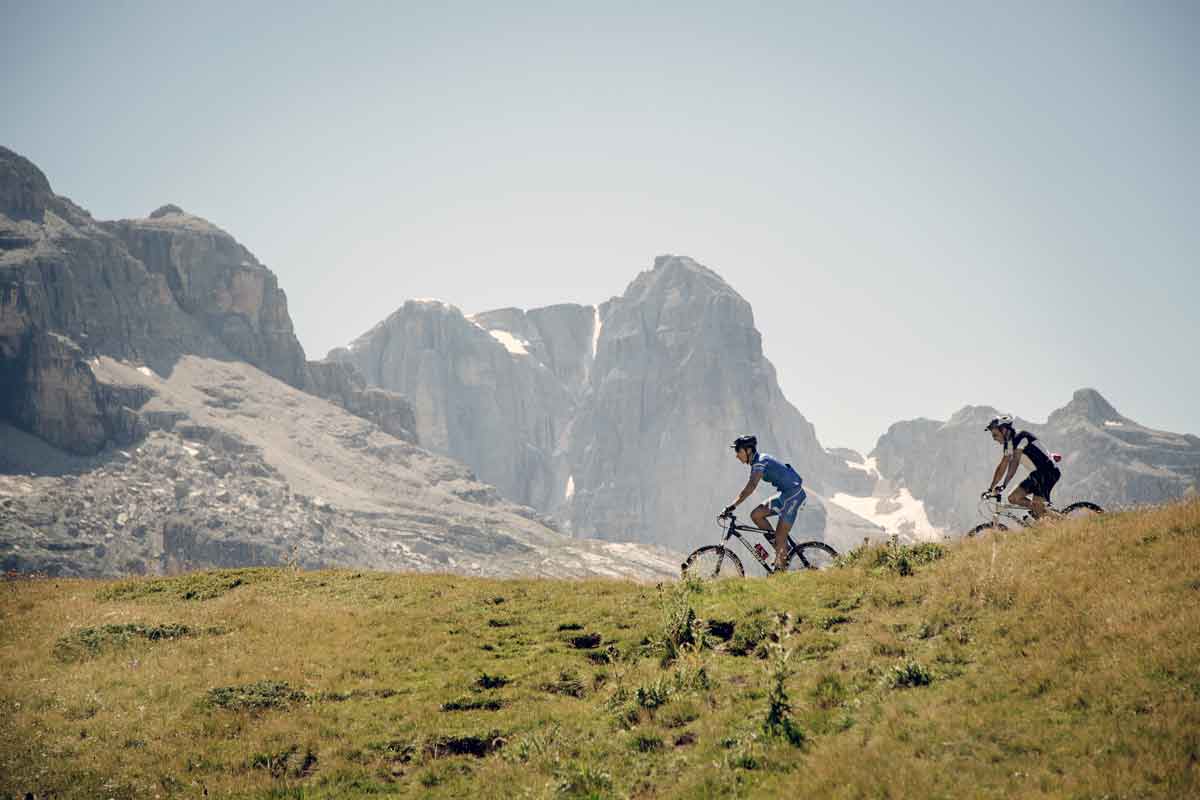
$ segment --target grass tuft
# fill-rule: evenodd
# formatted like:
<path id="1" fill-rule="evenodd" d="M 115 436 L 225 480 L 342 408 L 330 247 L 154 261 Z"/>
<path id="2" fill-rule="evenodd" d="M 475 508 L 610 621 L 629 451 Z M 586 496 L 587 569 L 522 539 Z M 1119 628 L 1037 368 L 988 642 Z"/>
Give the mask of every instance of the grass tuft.
<path id="1" fill-rule="evenodd" d="M 207 701 L 210 705 L 233 711 L 253 711 L 284 707 L 291 703 L 304 701 L 308 697 L 302 692 L 291 689 L 287 682 L 262 680 L 254 683 L 214 688 L 207 693 Z"/>
<path id="2" fill-rule="evenodd" d="M 155 642 L 177 639 L 194 635 L 198 632 L 181 623 L 158 625 L 148 625 L 140 623 L 124 623 L 79 629 L 58 639 L 54 647 L 54 657 L 66 662 L 95 657 L 105 650 L 124 647 L 136 640 Z"/>

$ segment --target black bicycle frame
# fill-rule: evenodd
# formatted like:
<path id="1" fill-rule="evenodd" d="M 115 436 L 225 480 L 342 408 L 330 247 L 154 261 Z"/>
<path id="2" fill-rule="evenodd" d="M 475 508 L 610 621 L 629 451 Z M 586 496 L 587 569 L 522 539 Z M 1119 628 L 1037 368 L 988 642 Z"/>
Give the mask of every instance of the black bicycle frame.
<path id="1" fill-rule="evenodd" d="M 755 560 L 769 572 L 774 572 L 774 566 L 761 556 L 746 540 L 741 533 L 756 533 L 765 536 L 769 532 L 755 526 L 737 525 L 736 516 L 731 514 L 729 518 L 729 524 L 721 543 L 725 548 L 730 538 L 736 538 Z M 788 553 L 789 563 L 796 551 L 796 544 L 791 538 L 789 533 L 788 540 L 789 548 Z M 723 556 L 718 559 L 718 571 L 721 563 Z M 773 536 L 778 534 L 773 532 Z"/>

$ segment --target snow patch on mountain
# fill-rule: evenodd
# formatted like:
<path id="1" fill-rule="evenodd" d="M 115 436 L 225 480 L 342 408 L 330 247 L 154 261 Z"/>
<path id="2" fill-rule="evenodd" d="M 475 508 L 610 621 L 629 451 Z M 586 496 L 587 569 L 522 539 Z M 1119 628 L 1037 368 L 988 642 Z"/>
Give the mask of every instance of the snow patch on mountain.
<path id="1" fill-rule="evenodd" d="M 883 497 L 870 496 L 862 497 L 839 492 L 830 497 L 829 501 L 883 528 L 890 535 L 897 535 L 917 540 L 934 540 L 942 538 L 944 532 L 930 523 L 923 502 L 913 497 L 908 488 L 901 488 L 891 496 Z"/>
<path id="2" fill-rule="evenodd" d="M 499 342 L 511 353 L 518 355 L 529 355 L 528 347 L 529 343 L 512 335 L 510 332 L 498 329 L 491 329 L 487 332 Z"/>
<path id="3" fill-rule="evenodd" d="M 845 462 L 850 468 L 865 472 L 870 475 L 877 477 L 879 476 L 877 461 L 874 457 L 865 458 L 865 463 L 857 463 L 847 460 Z"/>
<path id="4" fill-rule="evenodd" d="M 603 324 L 598 306 L 594 306 L 594 320 L 592 341 L 591 348 L 591 353 L 594 361 L 598 350 L 598 344 Z"/>

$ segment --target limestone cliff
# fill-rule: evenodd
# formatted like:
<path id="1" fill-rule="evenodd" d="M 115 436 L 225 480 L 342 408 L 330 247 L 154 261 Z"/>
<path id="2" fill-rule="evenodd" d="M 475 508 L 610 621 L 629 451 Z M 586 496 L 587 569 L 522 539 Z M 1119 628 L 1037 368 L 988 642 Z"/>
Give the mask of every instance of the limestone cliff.
<path id="1" fill-rule="evenodd" d="M 576 535 L 657 543 L 685 551 L 712 536 L 711 519 L 748 477 L 726 446 L 740 432 L 756 431 L 765 449 L 788 459 L 806 476 L 812 499 L 798 526 L 805 535 L 825 538 L 844 548 L 883 531 L 838 508 L 829 513 L 819 495 L 828 487 L 851 480 L 855 470 L 820 446 L 811 424 L 782 396 L 772 364 L 765 358 L 749 304 L 712 271 L 686 257 L 661 256 L 619 296 L 597 306 L 565 304 L 525 311 L 508 307 L 465 317 L 457 308 L 437 301 L 408 301 L 391 316 L 330 357 L 354 363 L 372 383 L 404 393 L 415 403 L 418 435 L 424 444 L 468 463 L 505 494 L 564 521 Z"/>

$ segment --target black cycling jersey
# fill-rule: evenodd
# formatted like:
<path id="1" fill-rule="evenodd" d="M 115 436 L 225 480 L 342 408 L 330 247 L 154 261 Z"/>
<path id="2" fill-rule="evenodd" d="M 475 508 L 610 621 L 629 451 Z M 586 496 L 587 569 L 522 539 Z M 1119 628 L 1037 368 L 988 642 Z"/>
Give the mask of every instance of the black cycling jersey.
<path id="1" fill-rule="evenodd" d="M 1017 454 L 1032 470 L 1043 470 L 1049 473 L 1059 471 L 1052 457 L 1036 437 L 1027 431 L 1020 431 L 1005 442 L 1004 449 L 1005 455 Z"/>

